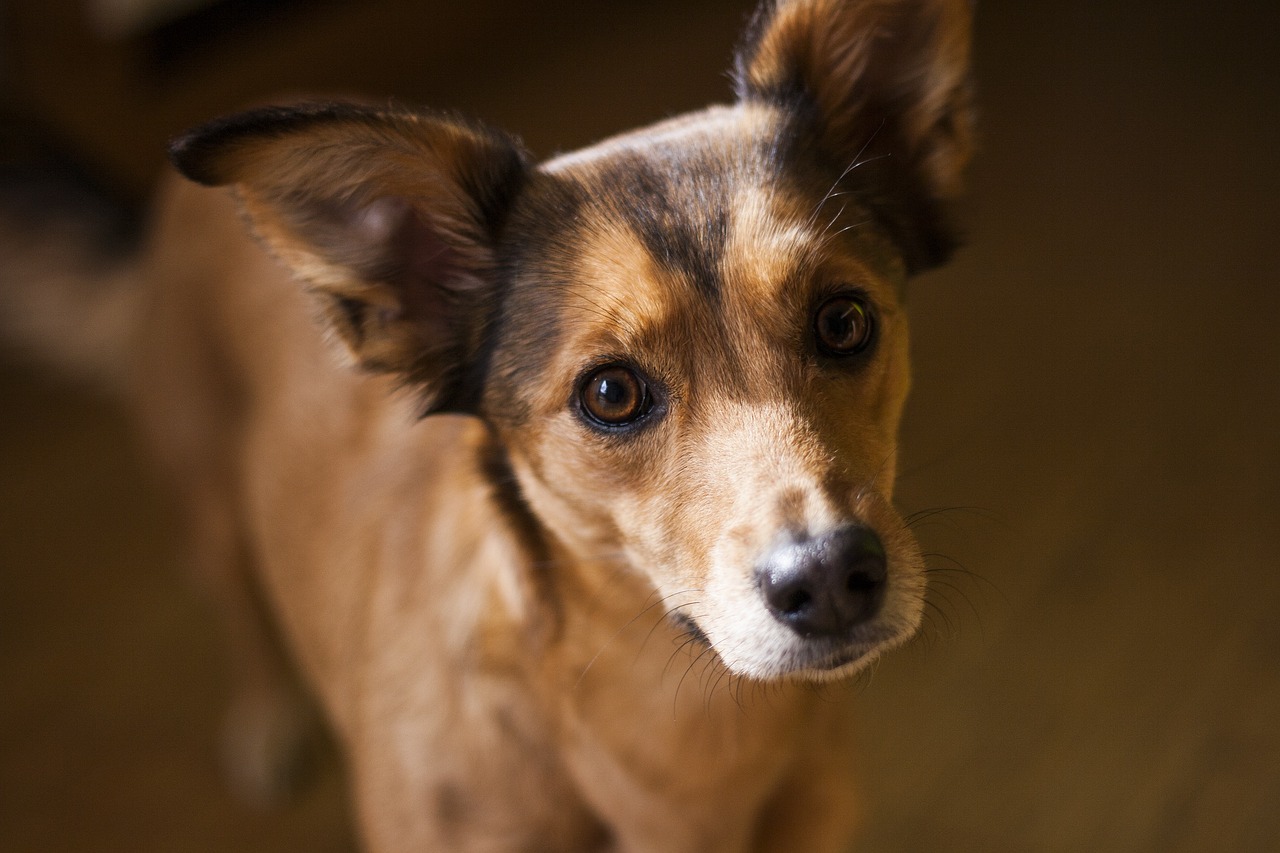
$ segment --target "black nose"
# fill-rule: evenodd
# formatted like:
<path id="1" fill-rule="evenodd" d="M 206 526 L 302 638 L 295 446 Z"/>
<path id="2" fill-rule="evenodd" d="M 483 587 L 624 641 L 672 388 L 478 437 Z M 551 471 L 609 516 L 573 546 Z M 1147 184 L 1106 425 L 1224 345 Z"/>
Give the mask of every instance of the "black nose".
<path id="1" fill-rule="evenodd" d="M 757 575 L 766 605 L 776 618 L 804 637 L 825 637 L 842 635 L 875 615 L 883 599 L 887 570 L 884 549 L 876 534 L 865 527 L 847 526 L 821 536 L 781 544 L 772 549 L 757 566 Z"/>

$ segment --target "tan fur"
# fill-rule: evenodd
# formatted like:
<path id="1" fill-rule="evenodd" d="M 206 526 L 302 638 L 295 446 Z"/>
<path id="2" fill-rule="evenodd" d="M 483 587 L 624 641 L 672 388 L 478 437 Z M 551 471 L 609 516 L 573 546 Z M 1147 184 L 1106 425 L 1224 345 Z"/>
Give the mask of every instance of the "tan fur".
<path id="1" fill-rule="evenodd" d="M 877 60 L 864 46 L 883 22 L 921 19 L 930 38 L 907 41 L 913 71 L 891 91 L 923 90 L 894 138 L 908 139 L 917 185 L 931 200 L 951 195 L 968 148 L 953 139 L 967 120 L 965 4 L 795 1 L 781 3 L 744 72 L 761 88 L 796 54 L 820 111 L 814 151 L 782 152 L 797 127 L 793 104 L 760 95 L 619 137 L 533 168 L 501 137 L 445 119 L 324 107 L 216 126 L 179 142 L 178 163 L 201 182 L 235 184 L 235 196 L 174 181 L 166 189 L 143 270 L 148 299 L 137 339 L 138 402 L 152 442 L 183 500 L 200 578 L 225 605 L 242 678 L 227 749 L 246 792 L 269 798 L 309 719 L 288 662 L 296 661 L 346 752 L 363 840 L 369 850 L 843 851 L 856 821 L 848 678 L 914 633 L 925 601 L 922 556 L 892 503 L 897 428 L 909 384 L 904 252 L 850 176 L 864 145 L 865 105 L 832 93 Z M 858 632 L 822 651 L 764 607 L 757 567 L 778 541 L 852 527 L 871 530 L 882 544 L 888 577 L 884 600 Z M 649 378 L 661 409 L 626 434 L 592 426 L 576 402 L 582 375 L 620 359 Z M 815 305 L 852 288 L 874 307 L 878 342 L 864 358 L 839 361 L 814 348 Z M 244 232 L 240 215 L 304 286 Z M 270 609 L 284 646 L 261 617 Z"/>

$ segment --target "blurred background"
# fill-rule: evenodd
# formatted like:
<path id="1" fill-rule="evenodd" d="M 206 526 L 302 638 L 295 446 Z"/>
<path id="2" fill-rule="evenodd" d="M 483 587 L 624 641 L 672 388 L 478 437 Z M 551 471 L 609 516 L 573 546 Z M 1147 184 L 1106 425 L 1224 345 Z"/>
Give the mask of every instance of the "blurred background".
<path id="1" fill-rule="evenodd" d="M 966 218 L 969 243 L 952 266 L 911 283 L 916 381 L 906 423 L 900 500 L 907 512 L 939 509 L 918 526 L 936 569 L 929 623 L 919 642 L 885 660 L 860 694 L 867 851 L 1267 851 L 1280 849 L 1280 249 L 1280 4 L 1235 2 L 992 3 L 979 7 L 976 57 L 984 133 Z M 211 615 L 182 579 L 167 499 L 152 487 L 123 411 L 109 399 L 8 355 L 0 357 L 0 851 L 352 851 L 337 759 L 324 759 L 314 789 L 281 812 L 257 813 L 233 803 L 218 781 L 214 734 L 227 689 Z M 363 0 L 9 0 L 0 7 L 0 164 L 72 168 L 127 209 L 140 210 L 163 168 L 164 140 L 194 122 L 281 93 L 343 92 L 466 111 L 519 133 L 540 156 L 575 147 L 611 132 L 728 97 L 727 63 L 751 0 L 650 0 L 646 2 Z"/>

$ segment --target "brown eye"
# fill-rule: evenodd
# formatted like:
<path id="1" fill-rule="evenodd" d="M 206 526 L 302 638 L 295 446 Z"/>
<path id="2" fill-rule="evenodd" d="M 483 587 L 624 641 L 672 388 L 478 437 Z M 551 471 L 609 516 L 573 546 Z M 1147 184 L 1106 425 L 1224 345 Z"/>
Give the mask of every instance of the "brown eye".
<path id="1" fill-rule="evenodd" d="M 874 336 L 874 325 L 871 313 L 865 301 L 856 295 L 842 294 L 829 299 L 818 308 L 814 318 L 814 330 L 819 350 L 828 356 L 848 356 L 863 352 L 871 343 Z"/>
<path id="2" fill-rule="evenodd" d="M 589 419 L 601 425 L 614 427 L 629 424 L 642 418 L 651 408 L 650 397 L 646 383 L 631 369 L 622 365 L 609 365 L 590 373 L 580 388 L 579 395 L 582 410 Z"/>

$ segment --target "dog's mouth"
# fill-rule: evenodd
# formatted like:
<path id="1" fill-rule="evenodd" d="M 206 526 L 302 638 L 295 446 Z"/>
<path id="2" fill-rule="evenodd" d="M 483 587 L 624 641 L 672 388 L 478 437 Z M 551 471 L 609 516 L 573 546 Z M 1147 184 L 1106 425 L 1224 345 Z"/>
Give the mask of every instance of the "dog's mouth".
<path id="1" fill-rule="evenodd" d="M 803 659 L 796 670 L 808 670 L 830 675 L 840 674 L 842 670 L 866 663 L 873 659 L 894 639 L 891 633 L 884 629 L 872 629 L 858 632 L 857 636 L 841 643 L 822 643 L 798 653 L 797 657 Z M 830 644 L 829 648 L 821 647 Z"/>
<path id="2" fill-rule="evenodd" d="M 875 659 L 889 646 L 894 644 L 897 637 L 894 632 L 883 626 L 863 625 L 846 638 L 824 638 L 801 640 L 798 645 L 793 645 L 774 660 L 771 678 L 828 680 L 841 678 L 852 674 Z M 707 634 L 692 617 L 676 610 L 667 617 L 679 633 L 681 643 L 695 645 L 699 649 L 710 649 L 731 669 Z"/>
<path id="3" fill-rule="evenodd" d="M 682 612 L 675 612 L 670 614 L 669 618 L 675 626 L 683 635 L 686 640 L 704 646 L 711 646 L 709 638 L 696 623 L 693 618 Z"/>

